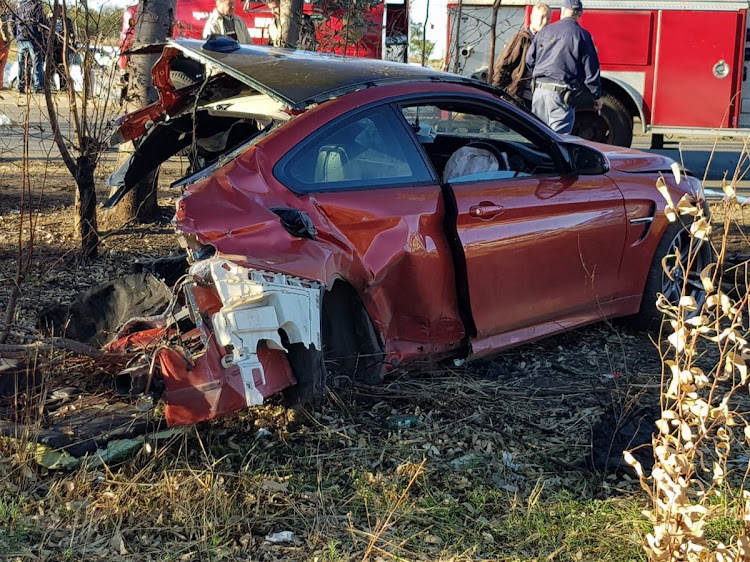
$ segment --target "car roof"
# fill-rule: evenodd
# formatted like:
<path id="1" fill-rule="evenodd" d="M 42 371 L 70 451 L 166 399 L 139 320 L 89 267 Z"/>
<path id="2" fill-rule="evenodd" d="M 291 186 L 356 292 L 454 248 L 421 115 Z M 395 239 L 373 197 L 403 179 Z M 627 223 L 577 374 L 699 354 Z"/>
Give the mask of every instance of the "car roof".
<path id="1" fill-rule="evenodd" d="M 406 63 L 323 54 L 314 52 L 241 44 L 234 42 L 229 47 L 231 52 L 222 52 L 230 40 L 222 37 L 217 42 L 196 40 L 170 40 L 168 45 L 179 49 L 187 56 L 214 67 L 295 109 L 301 110 L 313 104 L 357 90 L 385 83 L 424 81 L 462 83 L 483 86 L 487 85 L 470 78 Z"/>

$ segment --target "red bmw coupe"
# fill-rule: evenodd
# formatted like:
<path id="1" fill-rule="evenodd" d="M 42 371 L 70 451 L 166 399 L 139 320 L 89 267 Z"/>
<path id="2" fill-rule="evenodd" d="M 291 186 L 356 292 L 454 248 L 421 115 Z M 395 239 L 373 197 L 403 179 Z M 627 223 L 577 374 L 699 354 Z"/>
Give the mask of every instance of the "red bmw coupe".
<path id="1" fill-rule="evenodd" d="M 183 189 L 173 221 L 192 264 L 179 290 L 183 316 L 189 316 L 189 330 L 172 317 L 146 331 L 123 333 L 110 347 L 121 350 L 145 343 L 152 345 L 165 385 L 168 423 L 176 425 L 212 418 L 253 405 L 278 391 L 303 400 L 324 391 L 327 373 L 377 382 L 387 371 L 410 362 L 471 359 L 606 318 L 630 316 L 647 325 L 657 314 L 654 303 L 657 291 L 674 300 L 684 290 L 701 291 L 684 266 L 685 225 L 668 223 L 656 182 L 661 176 L 675 201 L 687 194 L 697 200 L 701 183 L 666 157 L 560 136 L 517 106 L 503 92 L 478 81 L 417 66 L 245 45 L 221 37 L 210 41 L 169 41 L 152 73 L 160 100 L 120 120 L 114 143 L 140 138 L 139 150 L 109 180 L 117 191 L 107 204 L 112 205 L 150 171 L 178 152 L 190 156 L 191 170 L 175 186 Z M 698 273 L 712 256 L 707 244 L 691 267 Z M 671 274 L 664 274 L 661 261 L 666 255 Z"/>

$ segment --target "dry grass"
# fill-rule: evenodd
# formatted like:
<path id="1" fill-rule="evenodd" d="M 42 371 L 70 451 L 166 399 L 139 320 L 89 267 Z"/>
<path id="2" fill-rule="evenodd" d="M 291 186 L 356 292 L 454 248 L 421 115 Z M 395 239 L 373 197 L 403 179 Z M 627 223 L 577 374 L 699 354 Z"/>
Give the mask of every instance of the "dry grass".
<path id="1" fill-rule="evenodd" d="M 29 463 L 17 443 L 5 441 L 0 446 L 0 558 L 28 560 L 509 560 L 645 560 L 641 544 L 647 528 L 640 514 L 645 502 L 635 482 L 623 471 L 595 472 L 589 468 L 590 457 L 609 447 L 603 427 L 627 422 L 655 397 L 661 368 L 659 356 L 650 339 L 619 326 L 599 325 L 505 352 L 496 359 L 453 369 L 430 367 L 420 372 L 397 372 L 382 387 L 339 387 L 313 412 L 291 411 L 272 404 L 231 418 L 194 427 L 178 437 L 149 445 L 123 462 L 92 469 L 84 467 L 72 473 L 50 472 Z M 59 202 L 41 206 L 36 267 L 23 286 L 21 322 L 30 329 L 36 308 L 45 302 L 68 300 L 74 293 L 127 270 L 129 261 L 162 255 L 174 240 L 168 228 L 158 224 L 110 234 L 103 242 L 103 258 L 91 268 L 82 268 L 68 257 L 74 245 L 66 236 L 70 209 Z M 717 541 L 735 532 L 729 503 L 726 518 L 713 523 L 708 534 Z M 398 432 L 387 428 L 388 417 L 412 413 L 421 424 Z M 10 271 L 15 255 L 11 239 L 0 240 L 0 272 Z M 16 232 L 16 218 L 2 206 L 3 232 Z M 265 536 L 293 530 L 293 542 L 273 544 Z M 0 193 L 0 202 L 13 200 L 7 193 Z M 7 285 L 0 278 L 0 300 Z M 644 423 L 648 434 L 653 417 Z"/>
<path id="2" fill-rule="evenodd" d="M 545 388 L 545 407 L 535 406 L 532 393 L 512 392 L 475 372 L 412 374 L 388 384 L 385 395 L 364 399 L 332 394 L 326 404 L 313 414 L 269 406 L 215 423 L 202 425 L 119 464 L 94 471 L 83 468 L 72 474 L 48 473 L 14 461 L 13 450 L 5 447 L 0 512 L 6 524 L 0 535 L 0 553 L 46 559 L 97 559 L 119 555 L 141 560 L 186 559 L 335 560 L 368 559 L 447 560 L 461 559 L 524 560 L 533 558 L 619 560 L 640 557 L 639 502 L 628 495 L 606 498 L 599 478 L 574 464 L 585 459 L 588 424 L 573 415 L 566 420 L 554 414 L 535 427 L 512 422 L 522 414 L 561 406 L 566 400 L 566 388 Z M 422 424 L 415 428 L 394 432 L 384 427 L 387 416 L 415 411 Z M 286 530 L 295 532 L 294 542 L 274 546 L 263 539 L 267 534 Z M 610 476 L 604 489 L 631 488 L 629 481 Z M 261 427 L 271 434 L 258 438 Z M 402 392 L 408 399 L 391 399 Z"/>

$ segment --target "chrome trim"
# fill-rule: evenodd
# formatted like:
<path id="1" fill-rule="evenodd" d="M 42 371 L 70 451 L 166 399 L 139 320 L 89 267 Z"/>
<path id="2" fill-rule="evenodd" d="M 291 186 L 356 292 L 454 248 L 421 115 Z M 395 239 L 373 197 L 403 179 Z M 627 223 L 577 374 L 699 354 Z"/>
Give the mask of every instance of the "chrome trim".
<path id="1" fill-rule="evenodd" d="M 644 217 L 631 219 L 629 220 L 630 224 L 642 224 L 651 223 L 654 219 L 653 215 L 648 217 Z"/>

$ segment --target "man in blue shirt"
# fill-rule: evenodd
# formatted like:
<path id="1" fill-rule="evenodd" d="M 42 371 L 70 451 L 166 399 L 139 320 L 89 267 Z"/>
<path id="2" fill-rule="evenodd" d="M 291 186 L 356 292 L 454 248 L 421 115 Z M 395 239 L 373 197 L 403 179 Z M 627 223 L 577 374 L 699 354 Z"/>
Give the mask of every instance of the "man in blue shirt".
<path id="1" fill-rule="evenodd" d="M 21 0 L 14 18 L 15 32 L 18 50 L 17 58 L 18 62 L 18 82 L 19 92 L 24 93 L 29 81 L 27 74 L 28 68 L 33 68 L 33 73 L 30 81 L 35 93 L 42 93 L 43 85 L 43 42 L 48 35 L 42 30 L 46 29 L 47 23 L 44 13 L 41 0 Z"/>
<path id="2" fill-rule="evenodd" d="M 581 0 L 564 0 L 560 21 L 545 27 L 535 35 L 526 57 L 526 64 L 532 72 L 532 76 L 535 87 L 532 100 L 532 111 L 558 133 L 567 134 L 572 131 L 575 117 L 575 110 L 570 101 L 577 92 L 587 89 L 593 99 L 592 104 L 595 110 L 601 109 L 601 100 L 600 67 L 597 53 L 590 33 L 581 27 L 578 21 L 583 11 Z"/>

